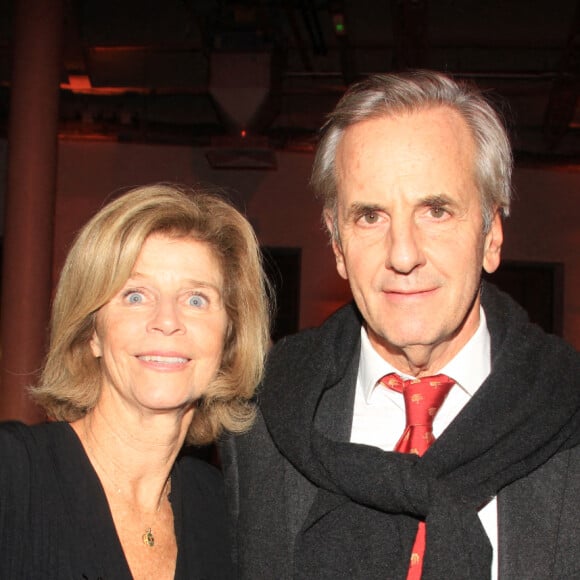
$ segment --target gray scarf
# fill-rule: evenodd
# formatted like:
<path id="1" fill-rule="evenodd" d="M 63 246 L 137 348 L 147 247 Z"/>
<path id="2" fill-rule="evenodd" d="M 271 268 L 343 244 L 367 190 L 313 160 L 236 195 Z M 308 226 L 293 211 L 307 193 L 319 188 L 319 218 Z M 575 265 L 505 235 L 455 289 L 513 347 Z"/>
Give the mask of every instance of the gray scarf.
<path id="1" fill-rule="evenodd" d="M 426 580 L 447 578 L 476 580 L 489 578 L 492 551 L 476 512 L 507 485 L 529 474 L 559 451 L 580 443 L 580 355 L 558 338 L 546 334 L 528 322 L 526 314 L 512 300 L 489 285 L 483 285 L 482 300 L 492 340 L 492 372 L 468 405 L 422 457 L 382 451 L 373 447 L 330 439 L 316 428 L 315 419 L 321 398 L 338 383 L 350 359 L 357 354 L 360 316 L 353 304 L 342 309 L 323 326 L 325 341 L 320 341 L 315 332 L 307 336 L 311 344 L 290 339 L 282 346 L 283 356 L 271 356 L 265 383 L 271 386 L 261 394 L 261 408 L 269 431 L 280 452 L 308 479 L 320 489 L 296 543 L 295 576 L 300 579 L 349 578 L 404 578 L 418 521 L 427 521 L 427 539 L 423 575 Z"/>

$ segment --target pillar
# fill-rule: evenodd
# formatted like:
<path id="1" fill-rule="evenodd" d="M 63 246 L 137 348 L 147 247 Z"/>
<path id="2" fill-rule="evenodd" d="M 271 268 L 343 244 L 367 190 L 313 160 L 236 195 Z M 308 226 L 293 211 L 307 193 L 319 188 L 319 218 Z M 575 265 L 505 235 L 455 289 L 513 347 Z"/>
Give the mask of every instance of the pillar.
<path id="1" fill-rule="evenodd" d="M 13 56 L 8 144 L 7 188 L 5 204 L 0 335 L 1 359 L 0 386 L 0 419 L 17 419 L 30 423 L 38 421 L 43 415 L 29 400 L 26 391 L 27 387 L 35 382 L 45 354 L 52 285 L 53 222 L 57 167 L 59 86 L 62 62 L 61 43 L 63 16 L 63 0 L 14 0 Z"/>

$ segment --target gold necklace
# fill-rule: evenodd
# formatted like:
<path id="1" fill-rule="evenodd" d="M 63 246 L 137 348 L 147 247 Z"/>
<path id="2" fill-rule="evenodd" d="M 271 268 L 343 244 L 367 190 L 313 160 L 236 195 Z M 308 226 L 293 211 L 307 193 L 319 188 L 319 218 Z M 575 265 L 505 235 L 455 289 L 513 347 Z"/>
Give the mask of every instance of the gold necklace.
<path id="1" fill-rule="evenodd" d="M 143 544 L 149 547 L 155 547 L 155 538 L 151 527 L 147 527 L 145 532 L 142 536 L 142 540 Z M 171 481 L 170 476 L 166 482 L 161 498 L 156 511 L 156 517 L 159 512 L 164 499 L 169 497 Z"/>
<path id="2" fill-rule="evenodd" d="M 88 430 L 85 422 L 83 425 L 84 437 L 87 447 L 90 452 L 90 454 L 101 470 L 105 475 L 115 490 L 117 494 L 121 494 L 121 489 L 109 474 L 103 467 L 101 463 L 98 459 L 89 441 Z M 157 517 L 163 503 L 164 499 L 169 497 L 171 486 L 171 479 L 169 475 L 165 484 L 154 516 Z M 151 527 L 147 527 L 144 534 L 141 537 L 143 544 L 149 547 L 155 547 L 155 538 Z"/>
<path id="3" fill-rule="evenodd" d="M 154 547 L 155 543 L 155 539 L 151 528 L 149 527 L 143 535 L 142 540 L 145 545 L 149 547 Z"/>

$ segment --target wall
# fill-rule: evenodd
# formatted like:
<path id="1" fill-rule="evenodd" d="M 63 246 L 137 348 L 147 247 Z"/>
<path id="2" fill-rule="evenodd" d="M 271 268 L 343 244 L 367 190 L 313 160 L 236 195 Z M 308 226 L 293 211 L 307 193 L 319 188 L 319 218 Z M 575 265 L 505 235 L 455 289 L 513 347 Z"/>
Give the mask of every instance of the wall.
<path id="1" fill-rule="evenodd" d="M 331 250 L 320 217 L 320 207 L 307 187 L 311 161 L 311 155 L 279 153 L 277 170 L 211 170 L 202 151 L 184 147 L 133 145 L 121 145 L 114 143 L 82 143 L 62 142 L 59 151 L 58 195 L 56 204 L 55 245 L 55 273 L 59 270 L 73 236 L 82 225 L 104 202 L 107 196 L 118 189 L 158 181 L 171 181 L 189 184 L 216 184 L 226 191 L 233 200 L 246 214 L 254 226 L 263 246 L 302 247 L 301 303 L 300 328 L 320 324 L 329 313 L 349 298 L 347 286 L 335 272 Z"/>
<path id="2" fill-rule="evenodd" d="M 278 153 L 278 166 L 275 171 L 233 170 L 215 171 L 209 168 L 203 151 L 180 147 L 63 142 L 60 146 L 58 189 L 56 212 L 55 269 L 59 268 L 74 233 L 103 203 L 107 195 L 118 189 L 155 181 L 200 182 L 215 183 L 226 189 L 239 206 L 244 207 L 263 245 L 302 247 L 302 266 L 300 328 L 317 325 L 333 310 L 349 298 L 347 286 L 336 274 L 332 254 L 320 220 L 320 208 L 307 186 L 312 157 L 307 154 Z M 562 261 L 565 265 L 564 336 L 580 351 L 580 173 L 572 171 L 557 171 L 518 169 L 514 180 L 517 194 L 512 213 L 506 225 L 505 258 L 536 261 Z"/>
<path id="3" fill-rule="evenodd" d="M 557 170 L 517 169 L 514 176 L 515 197 L 512 209 L 512 215 L 505 224 L 505 234 L 504 257 L 509 259 L 545 262 L 562 262 L 564 266 L 564 326 L 563 331 L 564 337 L 580 351 L 580 171 L 572 169 L 561 169 Z"/>

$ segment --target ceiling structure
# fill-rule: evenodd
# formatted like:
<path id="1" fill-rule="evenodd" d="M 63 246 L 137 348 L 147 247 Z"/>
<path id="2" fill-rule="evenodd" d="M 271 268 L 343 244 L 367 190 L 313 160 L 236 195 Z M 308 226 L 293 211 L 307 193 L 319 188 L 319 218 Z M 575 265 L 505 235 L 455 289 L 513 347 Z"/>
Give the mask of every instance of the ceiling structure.
<path id="1" fill-rule="evenodd" d="M 320 125 L 348 84 L 368 74 L 413 68 L 435 68 L 477 83 L 503 111 L 509 125 L 518 161 L 523 163 L 580 164 L 580 110 L 578 100 L 580 69 L 580 0 L 67 0 L 61 88 L 60 137 L 64 139 L 106 139 L 136 143 L 185 144 L 207 148 L 209 161 L 217 166 L 270 167 L 272 150 L 311 151 Z M 12 1 L 3 1 L 0 7 L 0 126 L 5 131 L 9 99 Z"/>

